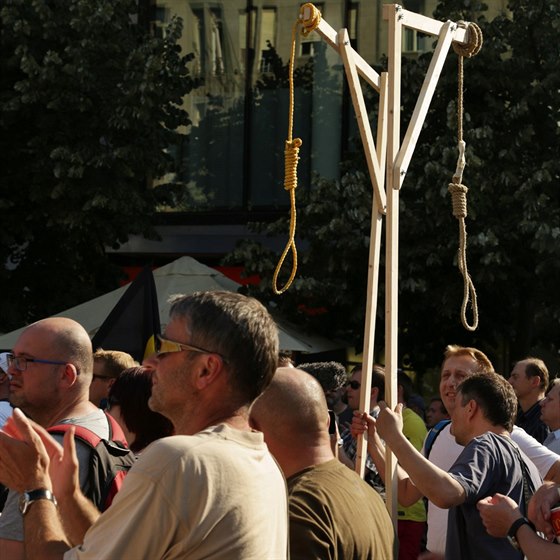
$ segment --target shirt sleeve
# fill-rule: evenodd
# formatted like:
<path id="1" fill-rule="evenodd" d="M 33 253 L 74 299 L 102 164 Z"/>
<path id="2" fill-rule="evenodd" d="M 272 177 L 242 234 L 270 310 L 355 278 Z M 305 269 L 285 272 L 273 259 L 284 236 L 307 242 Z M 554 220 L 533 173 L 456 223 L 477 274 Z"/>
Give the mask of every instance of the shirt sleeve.
<path id="1" fill-rule="evenodd" d="M 475 504 L 480 499 L 488 495 L 492 494 L 493 476 L 496 466 L 496 450 L 487 439 L 474 438 L 463 450 L 449 471 L 449 474 L 465 489 L 465 503 Z"/>

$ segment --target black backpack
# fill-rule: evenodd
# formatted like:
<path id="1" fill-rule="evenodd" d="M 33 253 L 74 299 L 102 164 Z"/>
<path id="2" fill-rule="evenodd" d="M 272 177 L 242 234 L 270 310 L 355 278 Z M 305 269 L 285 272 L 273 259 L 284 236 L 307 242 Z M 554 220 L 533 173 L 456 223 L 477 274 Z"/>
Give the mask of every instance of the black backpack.
<path id="1" fill-rule="evenodd" d="M 115 495 L 121 488 L 124 478 L 136 460 L 134 453 L 128 448 L 124 434 L 120 426 L 112 416 L 106 413 L 109 429 L 109 439 L 103 439 L 87 428 L 75 425 L 75 438 L 91 448 L 91 452 L 88 483 L 86 495 L 101 512 L 105 511 L 111 504 Z M 48 433 L 62 435 L 69 430 L 72 424 L 59 424 L 49 428 Z"/>

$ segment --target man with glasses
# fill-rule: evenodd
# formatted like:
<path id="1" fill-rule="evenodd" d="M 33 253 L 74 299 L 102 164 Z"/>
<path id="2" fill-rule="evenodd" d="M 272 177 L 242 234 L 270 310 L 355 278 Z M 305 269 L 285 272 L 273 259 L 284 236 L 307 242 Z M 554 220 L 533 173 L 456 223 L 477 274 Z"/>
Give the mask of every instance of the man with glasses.
<path id="1" fill-rule="evenodd" d="M 6 354 L 9 378 L 9 397 L 11 405 L 19 408 L 39 425 L 46 428 L 63 423 L 67 423 L 84 426 L 106 440 L 109 435 L 107 419 L 102 411 L 89 402 L 89 388 L 92 377 L 93 362 L 91 342 L 87 333 L 81 325 L 69 318 L 50 318 L 35 323 L 26 328 L 19 337 L 11 353 Z M 20 510 L 24 506 L 23 497 L 14 490 L 10 490 L 0 521 L 0 558 L 18 559 L 24 558 L 23 541 L 23 522 Z M 79 479 L 81 487 L 87 495 L 89 489 L 88 479 L 91 451 L 85 444 L 77 443 L 77 455 L 80 466 Z"/>
<path id="2" fill-rule="evenodd" d="M 95 559 L 100 558 L 157 558 L 176 559 L 285 558 L 287 550 L 287 502 L 284 478 L 265 445 L 262 433 L 251 430 L 248 421 L 249 408 L 252 402 L 269 384 L 277 365 L 278 337 L 276 325 L 264 307 L 256 300 L 231 292 L 201 292 L 188 296 L 180 296 L 172 301 L 169 323 L 158 345 L 158 352 L 145 362 L 154 369 L 150 408 L 172 420 L 177 435 L 156 441 L 143 451 L 110 508 L 99 517 L 85 534 L 81 545 L 73 548 L 62 526 L 54 502 L 44 499 L 33 503 L 24 518 L 26 550 L 29 558 Z M 21 435 L 16 440 L 0 433 L 0 457 L 7 457 L 3 476 L 26 481 L 24 486 L 52 492 L 66 502 L 60 508 L 76 506 L 76 492 L 67 490 L 72 477 L 71 438 L 66 438 L 64 449 L 56 451 L 48 437 L 17 414 L 14 422 Z M 54 478 L 49 477 L 46 444 L 59 467 Z M 68 521 L 78 519 L 79 512 Z"/>
<path id="3" fill-rule="evenodd" d="M 100 408 L 105 408 L 110 388 L 123 370 L 137 365 L 132 356 L 126 352 L 111 350 L 97 349 L 93 355 L 94 360 L 92 381 L 89 391 L 89 398 L 91 402 Z"/>

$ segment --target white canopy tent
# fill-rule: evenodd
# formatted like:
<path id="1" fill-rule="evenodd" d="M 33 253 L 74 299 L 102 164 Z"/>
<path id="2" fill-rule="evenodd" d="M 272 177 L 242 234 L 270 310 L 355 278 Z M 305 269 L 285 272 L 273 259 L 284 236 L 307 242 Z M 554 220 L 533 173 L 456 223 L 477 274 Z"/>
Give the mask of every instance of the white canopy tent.
<path id="1" fill-rule="evenodd" d="M 236 292 L 241 285 L 214 269 L 205 265 L 190 257 L 182 257 L 169 264 L 156 269 L 153 273 L 158 297 L 159 314 L 162 328 L 167 324 L 169 315 L 169 298 L 176 294 L 187 294 L 199 291 L 224 290 Z M 111 311 L 128 288 L 129 284 L 79 305 L 54 315 L 72 318 L 84 326 L 90 337 L 94 336 Z M 281 350 L 311 353 L 317 353 L 342 348 L 343 344 L 330 341 L 322 337 L 302 333 L 294 326 L 275 316 L 275 321 L 278 327 Z M 18 329 L 0 336 L 0 349 L 10 350 L 25 327 Z"/>

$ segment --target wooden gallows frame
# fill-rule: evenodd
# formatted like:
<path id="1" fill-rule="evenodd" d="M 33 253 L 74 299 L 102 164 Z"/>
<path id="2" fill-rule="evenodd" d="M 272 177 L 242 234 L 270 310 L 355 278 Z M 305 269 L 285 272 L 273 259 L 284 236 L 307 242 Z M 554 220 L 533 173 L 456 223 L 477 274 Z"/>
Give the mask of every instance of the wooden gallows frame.
<path id="1" fill-rule="evenodd" d="M 407 10 L 396 4 L 384 4 L 383 17 L 388 23 L 388 70 L 379 74 L 352 48 L 346 28 L 336 31 L 326 22 L 313 4 L 306 4 L 301 7 L 298 23 L 302 28 L 304 36 L 315 30 L 340 55 L 343 62 L 373 188 L 366 312 L 362 374 L 362 387 L 371 388 L 378 286 L 378 278 L 383 215 L 386 219 L 385 368 L 386 373 L 385 396 L 389 407 L 394 408 L 397 399 L 398 265 L 399 214 L 399 194 L 448 52 L 453 43 L 467 49 L 470 41 L 469 23 L 448 21 L 443 23 Z M 403 28 L 411 29 L 437 38 L 437 44 L 403 140 L 400 145 L 401 67 Z M 295 209 L 292 203 L 292 220 L 289 243 L 282 257 L 274 277 L 274 289 L 277 294 L 285 291 L 295 276 L 297 256 L 294 240 L 295 226 Z M 396 526 L 397 492 L 396 459 L 388 448 L 386 457 L 387 507 Z M 373 138 L 360 82 L 360 76 L 379 93 L 379 106 L 376 142 Z M 280 291 L 276 287 L 278 272 L 289 249 L 293 252 L 294 264 L 289 282 Z M 359 437 L 355 468 L 363 478 L 367 451 L 365 438 Z M 300 140 L 292 141 L 290 122 L 289 139 L 286 143 L 286 162 L 297 163 Z M 370 411 L 370 391 L 362 390 L 360 400 L 360 410 Z M 297 177 L 284 184 L 294 202 L 294 189 Z M 295 51 L 293 46 L 290 67 L 292 72 Z M 290 87 L 290 102 L 293 110 L 293 88 Z"/>

